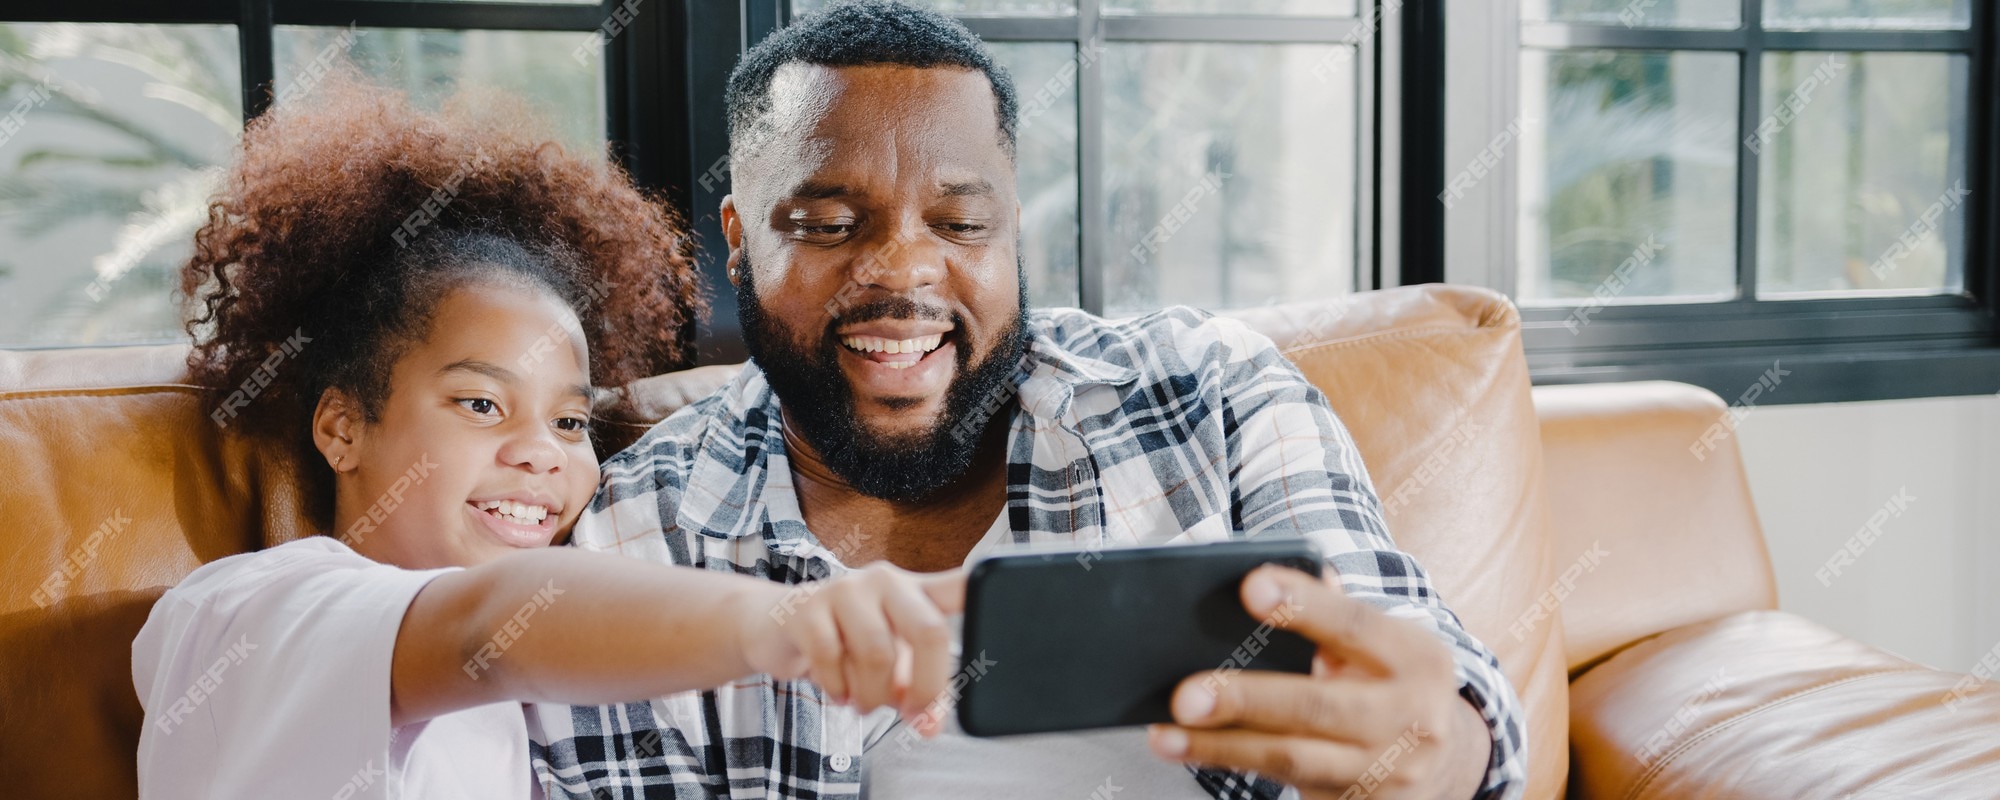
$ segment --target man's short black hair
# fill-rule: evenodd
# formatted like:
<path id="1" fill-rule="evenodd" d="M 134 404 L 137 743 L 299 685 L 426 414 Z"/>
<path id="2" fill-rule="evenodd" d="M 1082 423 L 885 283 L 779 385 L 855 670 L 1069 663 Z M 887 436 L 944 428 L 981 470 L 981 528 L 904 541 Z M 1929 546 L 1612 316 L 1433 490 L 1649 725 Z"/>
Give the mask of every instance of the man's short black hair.
<path id="1" fill-rule="evenodd" d="M 950 67 L 978 70 L 986 76 L 993 90 L 1001 144 L 1010 157 L 1014 154 L 1018 108 L 1015 88 L 1006 69 L 997 63 L 982 41 L 954 19 L 934 11 L 893 0 L 843 1 L 801 19 L 773 34 L 744 54 L 731 74 L 725 94 L 732 156 L 741 155 L 736 149 L 754 135 L 770 111 L 770 87 L 776 71 L 785 64 L 798 63 L 826 66 L 898 65 L 921 68 Z"/>

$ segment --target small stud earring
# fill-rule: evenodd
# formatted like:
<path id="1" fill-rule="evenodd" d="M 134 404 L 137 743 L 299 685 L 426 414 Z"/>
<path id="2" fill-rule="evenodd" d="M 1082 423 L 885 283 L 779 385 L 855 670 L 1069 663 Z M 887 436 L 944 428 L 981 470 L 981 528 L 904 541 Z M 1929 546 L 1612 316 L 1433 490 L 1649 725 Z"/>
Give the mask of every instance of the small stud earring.
<path id="1" fill-rule="evenodd" d="M 344 455 L 340 455 L 335 458 L 332 466 L 338 471 L 344 458 Z"/>

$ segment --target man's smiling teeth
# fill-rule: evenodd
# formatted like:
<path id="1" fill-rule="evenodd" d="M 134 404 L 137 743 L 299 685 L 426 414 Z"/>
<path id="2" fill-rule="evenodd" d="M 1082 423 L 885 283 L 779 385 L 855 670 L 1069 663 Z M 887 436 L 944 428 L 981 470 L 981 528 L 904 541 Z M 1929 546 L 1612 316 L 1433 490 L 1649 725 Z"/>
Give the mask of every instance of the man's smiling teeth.
<path id="1" fill-rule="evenodd" d="M 548 509 L 543 506 L 518 503 L 518 502 L 502 500 L 476 503 L 476 507 L 508 521 L 524 525 L 537 525 L 548 516 Z"/>
<path id="2" fill-rule="evenodd" d="M 933 335 L 903 340 L 890 340 L 882 337 L 866 336 L 849 336 L 841 338 L 842 343 L 851 349 L 861 352 L 882 352 L 891 354 L 910 353 L 926 353 L 940 346 L 943 334 Z"/>

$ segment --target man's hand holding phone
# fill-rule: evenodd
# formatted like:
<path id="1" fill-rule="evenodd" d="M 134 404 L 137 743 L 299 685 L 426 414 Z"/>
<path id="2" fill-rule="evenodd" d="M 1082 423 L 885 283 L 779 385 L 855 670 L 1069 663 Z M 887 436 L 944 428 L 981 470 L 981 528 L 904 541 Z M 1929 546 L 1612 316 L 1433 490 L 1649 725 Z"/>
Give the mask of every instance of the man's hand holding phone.
<path id="1" fill-rule="evenodd" d="M 1250 614 L 1302 635 L 1318 647 L 1311 675 L 1252 670 L 1196 673 L 1179 684 L 1171 705 L 1176 724 L 1151 726 L 1149 740 L 1156 753 L 1171 760 L 1256 772 L 1300 789 L 1303 798 L 1412 798 L 1469 797 L 1480 785 L 1491 744 L 1483 719 L 1460 695 L 1450 650 L 1434 635 L 1352 598 L 1317 577 L 1277 566 L 1254 570 L 1241 584 L 1241 600 Z"/>
<path id="2" fill-rule="evenodd" d="M 921 575 L 880 562 L 829 580 L 773 588 L 746 596 L 741 624 L 743 656 L 753 669 L 782 680 L 805 678 L 819 685 L 833 703 L 850 705 L 863 712 L 884 706 L 895 706 L 905 721 L 927 736 L 936 732 L 938 720 L 923 711 L 945 692 L 956 670 L 953 630 L 947 618 L 962 611 L 965 589 L 964 569 Z"/>

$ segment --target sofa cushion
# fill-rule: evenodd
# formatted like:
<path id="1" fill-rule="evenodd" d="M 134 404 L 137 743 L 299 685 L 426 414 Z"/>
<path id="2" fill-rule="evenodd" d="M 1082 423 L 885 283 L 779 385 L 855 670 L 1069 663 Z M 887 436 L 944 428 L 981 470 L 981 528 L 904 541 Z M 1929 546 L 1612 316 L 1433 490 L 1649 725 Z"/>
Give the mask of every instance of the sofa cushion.
<path id="1" fill-rule="evenodd" d="M 1967 676 L 1934 670 L 1869 647 L 1795 615 L 1773 611 L 1750 611 L 1672 630 L 1627 648 L 1582 674 L 1572 686 L 1573 791 L 1584 797 L 1635 800 L 1699 797 L 1731 798 L 1854 797 L 1993 798 L 2000 784 L 2000 686 L 1966 680 Z"/>

